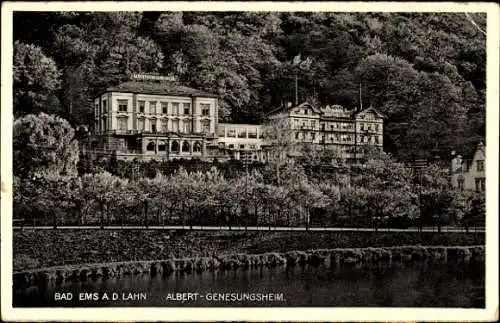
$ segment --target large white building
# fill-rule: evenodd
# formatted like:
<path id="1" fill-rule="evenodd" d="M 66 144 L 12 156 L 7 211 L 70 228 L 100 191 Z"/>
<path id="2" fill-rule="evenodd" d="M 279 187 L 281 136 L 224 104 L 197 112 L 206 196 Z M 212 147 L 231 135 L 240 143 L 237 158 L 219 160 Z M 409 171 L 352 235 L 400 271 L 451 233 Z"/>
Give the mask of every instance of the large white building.
<path id="1" fill-rule="evenodd" d="M 180 85 L 166 77 L 151 75 L 135 75 L 134 79 L 106 89 L 94 99 L 94 141 L 90 151 L 102 155 L 116 154 L 119 160 L 163 160 L 184 159 L 221 160 L 234 159 L 249 162 L 267 162 L 271 142 L 264 137 L 264 125 L 218 123 L 218 101 L 216 95 Z M 383 142 L 383 115 L 371 108 L 357 112 L 336 105 L 319 108 L 306 102 L 296 106 L 289 105 L 272 111 L 266 121 L 268 125 L 274 120 L 285 120 L 295 143 L 309 143 L 322 149 L 335 150 L 345 159 L 352 160 L 361 155 L 359 147 L 370 145 L 382 148 Z"/>
<path id="2" fill-rule="evenodd" d="M 156 159 L 194 158 L 213 155 L 217 144 L 215 133 L 217 122 L 217 96 L 209 93 L 178 85 L 171 81 L 155 80 L 140 78 L 108 88 L 94 99 L 94 133 L 99 140 L 94 144 L 93 151 L 101 151 L 105 154 L 115 153 L 119 159 L 131 160 L 135 158 L 143 160 Z"/>

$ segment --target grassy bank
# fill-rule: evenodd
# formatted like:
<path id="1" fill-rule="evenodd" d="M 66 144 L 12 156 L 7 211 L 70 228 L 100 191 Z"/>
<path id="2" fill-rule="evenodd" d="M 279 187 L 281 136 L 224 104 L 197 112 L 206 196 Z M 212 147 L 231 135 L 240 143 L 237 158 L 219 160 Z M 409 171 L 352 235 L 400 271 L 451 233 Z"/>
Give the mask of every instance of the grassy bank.
<path id="1" fill-rule="evenodd" d="M 382 233 L 366 232 L 362 233 L 352 232 L 248 232 L 197 232 L 175 231 L 114 231 L 76 230 L 72 231 L 44 230 L 37 231 L 26 229 L 22 231 L 14 231 L 13 243 L 14 271 L 29 269 L 90 263 L 103 263 L 203 257 L 219 257 L 232 254 L 243 254 L 282 253 L 297 250 L 301 251 L 322 249 L 384 247 L 414 245 L 437 246 L 463 246 L 484 244 L 484 234 L 446 233 Z"/>
<path id="2" fill-rule="evenodd" d="M 372 265 L 383 263 L 430 260 L 436 262 L 446 262 L 450 261 L 464 263 L 471 261 L 484 261 L 485 251 L 484 246 L 398 246 L 400 247 L 326 249 L 303 251 L 291 251 L 283 253 L 243 254 L 237 254 L 217 256 L 145 261 L 122 262 L 95 264 L 70 265 L 23 271 L 14 274 L 14 284 L 18 286 L 24 286 L 46 282 L 50 280 L 84 280 L 88 278 L 104 278 L 147 273 L 153 275 L 168 275 L 174 272 L 189 273 L 194 271 L 201 272 L 208 270 L 229 270 L 239 268 L 252 268 L 266 266 L 275 266 L 303 264 L 317 265 L 322 264 L 337 267 L 347 264 Z"/>

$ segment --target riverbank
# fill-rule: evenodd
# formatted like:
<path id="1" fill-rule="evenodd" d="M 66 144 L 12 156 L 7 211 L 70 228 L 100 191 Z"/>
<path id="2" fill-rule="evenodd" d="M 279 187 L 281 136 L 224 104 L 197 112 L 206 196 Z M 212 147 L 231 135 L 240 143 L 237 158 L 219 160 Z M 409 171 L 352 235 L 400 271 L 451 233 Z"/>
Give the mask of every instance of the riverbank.
<path id="1" fill-rule="evenodd" d="M 115 277 L 138 274 L 163 275 L 168 275 L 174 272 L 186 273 L 210 270 L 228 270 L 240 268 L 252 268 L 266 266 L 293 266 L 297 264 L 303 265 L 307 264 L 312 265 L 326 264 L 328 266 L 338 267 L 348 264 L 370 265 L 396 262 L 429 260 L 435 262 L 450 262 L 467 263 L 471 261 L 484 261 L 485 253 L 485 246 L 454 246 L 450 247 L 436 246 L 399 246 L 397 247 L 326 249 L 303 251 L 291 251 L 284 253 L 244 254 L 236 254 L 219 256 L 158 260 L 87 264 L 64 266 L 22 271 L 13 274 L 13 278 L 15 286 L 26 286 L 43 283 L 50 281 L 80 280 Z"/>
<path id="2" fill-rule="evenodd" d="M 347 248 L 375 248 L 413 245 L 436 246 L 461 246 L 484 245 L 484 234 L 448 233 L 433 233 L 333 232 L 213 232 L 134 230 L 129 231 L 87 230 L 25 230 L 13 232 L 13 268 L 15 272 L 32 269 L 92 263 L 109 263 L 137 261 L 149 261 L 164 259 L 207 258 L 238 254 L 286 253 L 292 251 Z"/>

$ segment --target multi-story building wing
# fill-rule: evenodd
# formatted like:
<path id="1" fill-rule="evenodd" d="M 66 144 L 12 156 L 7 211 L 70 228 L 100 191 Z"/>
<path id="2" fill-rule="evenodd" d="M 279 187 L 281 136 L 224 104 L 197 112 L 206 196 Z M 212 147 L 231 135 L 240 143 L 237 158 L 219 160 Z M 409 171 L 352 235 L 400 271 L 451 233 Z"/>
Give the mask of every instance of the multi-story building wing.
<path id="1" fill-rule="evenodd" d="M 370 146 L 377 147 L 382 149 L 383 145 L 383 123 L 384 115 L 372 108 L 368 108 L 361 111 L 350 110 L 338 105 L 328 106 L 317 108 L 307 102 L 294 106 L 290 105 L 271 111 L 268 117 L 269 122 L 279 119 L 285 120 L 292 132 L 292 137 L 296 144 L 303 144 L 308 143 L 320 149 L 334 151 L 341 157 L 349 161 L 355 160 L 363 156 L 363 147 Z"/>
<path id="2" fill-rule="evenodd" d="M 217 121 L 217 96 L 212 94 L 187 87 L 177 85 L 172 82 L 158 82 L 133 80 L 108 88 L 96 97 L 94 101 L 95 122 L 94 127 L 94 133 L 98 136 L 99 140 L 95 148 L 100 149 L 104 152 L 114 151 L 120 159 L 166 159 L 200 157 L 210 156 L 216 144 L 215 132 Z"/>
<path id="3" fill-rule="evenodd" d="M 483 142 L 479 142 L 472 158 L 472 160 L 464 160 L 461 155 L 458 155 L 452 159 L 451 168 L 451 182 L 452 186 L 463 190 L 473 190 L 477 192 L 485 192 L 485 147 Z"/>

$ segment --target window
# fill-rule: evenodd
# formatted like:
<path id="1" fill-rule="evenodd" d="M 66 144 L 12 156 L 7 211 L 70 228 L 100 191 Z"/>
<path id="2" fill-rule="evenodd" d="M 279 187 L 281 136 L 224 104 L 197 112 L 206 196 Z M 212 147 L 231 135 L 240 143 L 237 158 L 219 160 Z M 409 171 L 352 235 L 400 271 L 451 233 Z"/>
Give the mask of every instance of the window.
<path id="1" fill-rule="evenodd" d="M 189 120 L 185 120 L 183 123 L 183 131 L 186 133 L 190 133 L 191 131 L 191 121 Z"/>
<path id="2" fill-rule="evenodd" d="M 246 138 L 246 129 L 239 129 L 238 132 L 238 138 Z"/>
<path id="3" fill-rule="evenodd" d="M 168 133 L 168 121 L 166 120 L 162 120 L 161 124 L 161 128 L 162 132 L 166 133 L 167 131 Z"/>
<path id="4" fill-rule="evenodd" d="M 479 172 L 483 172 L 484 170 L 484 160 L 477 160 L 477 171 Z"/>
<path id="5" fill-rule="evenodd" d="M 379 141 L 379 137 L 377 136 L 375 136 L 375 143 L 377 144 L 381 143 Z"/>
<path id="6" fill-rule="evenodd" d="M 186 141 L 184 141 L 182 145 L 182 152 L 188 152 L 190 151 L 190 147 L 188 142 Z"/>
<path id="7" fill-rule="evenodd" d="M 311 132 L 311 139 L 314 140 L 315 140 L 315 133 L 313 132 Z"/>
<path id="8" fill-rule="evenodd" d="M 375 130 L 378 131 L 379 129 L 379 125 L 377 124 L 375 124 Z"/>
<path id="9" fill-rule="evenodd" d="M 107 101 L 105 100 L 102 101 L 103 113 L 106 113 L 107 111 Z"/>
<path id="10" fill-rule="evenodd" d="M 225 137 L 225 127 L 223 126 L 217 126 L 216 132 L 218 137 Z"/>
<path id="11" fill-rule="evenodd" d="M 205 120 L 201 122 L 202 130 L 203 133 L 209 133 L 210 131 L 210 122 L 209 120 Z"/>
<path id="12" fill-rule="evenodd" d="M 164 142 L 159 142 L 158 145 L 158 151 L 166 151 L 166 146 Z"/>
<path id="13" fill-rule="evenodd" d="M 179 120 L 172 120 L 172 131 L 174 132 L 178 132 L 179 130 Z"/>
<path id="14" fill-rule="evenodd" d="M 155 149 L 155 143 L 153 142 L 149 142 L 146 147 L 146 150 L 149 151 L 154 151 Z"/>
<path id="15" fill-rule="evenodd" d="M 202 148 L 202 146 L 200 142 L 198 141 L 197 140 L 194 144 L 193 149 L 194 152 L 199 152 L 197 153 L 201 152 Z"/>
<path id="16" fill-rule="evenodd" d="M 171 145 L 171 152 L 178 153 L 179 151 L 179 147 L 180 149 L 178 141 L 176 141 L 174 140 Z"/>
<path id="17" fill-rule="evenodd" d="M 102 127 L 102 131 L 106 131 L 107 127 L 107 118 L 105 117 L 103 117 L 102 123 L 103 121 Z"/>
<path id="18" fill-rule="evenodd" d="M 300 139 L 300 132 L 297 132 L 295 135 L 295 139 L 298 140 Z"/>
<path id="19" fill-rule="evenodd" d="M 145 109 L 145 101 L 138 101 L 139 113 L 144 113 Z"/>
<path id="20" fill-rule="evenodd" d="M 234 144 L 230 144 L 227 146 L 231 149 L 234 149 Z"/>
<path id="21" fill-rule="evenodd" d="M 150 102 L 149 105 L 149 110 L 150 114 L 156 114 L 156 102 Z"/>
<path id="22" fill-rule="evenodd" d="M 250 129 L 250 131 L 248 131 L 248 137 L 251 138 L 257 138 L 257 128 L 253 128 L 255 129 Z"/>
<path id="23" fill-rule="evenodd" d="M 332 131 L 334 129 L 334 125 L 332 123 L 331 128 Z"/>
<path id="24" fill-rule="evenodd" d="M 99 113 L 99 104 L 95 104 L 95 115 L 96 117 Z"/>
<path id="25" fill-rule="evenodd" d="M 240 144 L 240 149 L 245 149 L 245 145 L 244 144 Z"/>
<path id="26" fill-rule="evenodd" d="M 128 108 L 128 101 L 126 100 L 118 100 L 118 111 L 121 112 L 127 112 Z"/>
<path id="27" fill-rule="evenodd" d="M 484 192 L 485 190 L 485 178 L 476 178 L 475 180 L 475 184 L 476 192 Z"/>
<path id="28" fill-rule="evenodd" d="M 154 119 L 150 120 L 150 122 L 151 132 L 156 133 L 157 131 L 157 121 Z"/>
<path id="29" fill-rule="evenodd" d="M 307 115 L 308 115 L 308 109 L 304 109 L 304 114 Z"/>
<path id="30" fill-rule="evenodd" d="M 458 187 L 460 190 L 464 190 L 464 180 L 463 178 L 459 178 L 458 181 Z"/>
<path id="31" fill-rule="evenodd" d="M 144 131 L 145 129 L 145 120 L 146 119 L 142 118 L 138 120 L 138 130 L 140 131 Z"/>
<path id="32" fill-rule="evenodd" d="M 168 114 L 168 103 L 164 102 L 162 102 L 161 105 L 162 109 L 162 113 L 164 114 Z"/>
<path id="33" fill-rule="evenodd" d="M 179 115 L 179 103 L 175 102 L 173 103 L 172 104 L 172 114 L 175 115 Z"/>
<path id="34" fill-rule="evenodd" d="M 209 116 L 210 114 L 210 105 L 208 104 L 200 104 L 202 115 L 203 116 Z"/>
<path id="35" fill-rule="evenodd" d="M 124 131 L 128 130 L 127 127 L 127 119 L 125 118 L 118 118 L 118 129 Z"/>
<path id="36" fill-rule="evenodd" d="M 184 115 L 189 115 L 190 113 L 191 104 L 189 103 L 183 103 Z"/>
<path id="37" fill-rule="evenodd" d="M 317 121 L 313 120 L 311 122 L 310 120 L 311 127 L 314 128 L 316 127 L 316 122 Z"/>
<path id="38" fill-rule="evenodd" d="M 255 144 L 249 144 L 249 149 L 255 150 L 256 148 Z"/>

